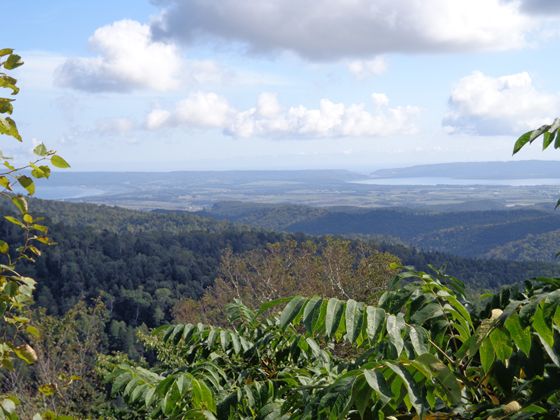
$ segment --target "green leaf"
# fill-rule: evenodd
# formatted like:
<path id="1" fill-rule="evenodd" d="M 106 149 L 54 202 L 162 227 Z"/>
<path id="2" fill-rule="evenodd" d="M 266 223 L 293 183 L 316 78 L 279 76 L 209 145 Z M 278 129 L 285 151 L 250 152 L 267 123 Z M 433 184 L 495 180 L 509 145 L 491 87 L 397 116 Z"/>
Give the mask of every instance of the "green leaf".
<path id="1" fill-rule="evenodd" d="M 343 302 L 335 298 L 331 298 L 328 302 L 326 310 L 325 329 L 326 334 L 329 338 L 333 336 L 337 329 L 343 314 L 344 310 L 344 306 Z"/>
<path id="2" fill-rule="evenodd" d="M 560 129 L 557 129 L 556 133 L 556 137 L 554 143 L 554 147 L 555 149 L 559 149 L 560 147 Z"/>
<path id="3" fill-rule="evenodd" d="M 50 383 L 46 383 L 48 384 L 41 384 L 43 385 L 39 386 L 38 391 L 42 394 L 47 397 L 53 396 L 56 392 L 56 389 L 54 385 Z"/>
<path id="4" fill-rule="evenodd" d="M 0 253 L 3 254 L 7 254 L 9 250 L 9 246 L 8 243 L 2 240 L 0 240 Z"/>
<path id="5" fill-rule="evenodd" d="M 386 361 L 387 368 L 388 366 L 395 374 L 401 378 L 407 390 L 410 402 L 420 417 L 422 418 L 424 413 L 424 404 L 421 395 L 422 395 L 414 379 L 409 372 L 404 369 L 400 366 Z"/>
<path id="6" fill-rule="evenodd" d="M 486 337 L 481 343 L 479 349 L 479 354 L 481 363 L 483 370 L 487 373 L 493 365 L 495 359 L 495 355 L 493 347 L 489 337 Z"/>
<path id="7" fill-rule="evenodd" d="M 0 98 L 0 113 L 3 113 L 12 114 L 13 110 L 13 106 L 11 102 L 14 100 L 12 99 L 4 98 Z"/>
<path id="8" fill-rule="evenodd" d="M 366 380 L 369 385 L 376 393 L 381 401 L 385 404 L 389 403 L 393 397 L 391 390 L 386 381 L 382 373 L 377 370 L 364 370 L 364 376 Z"/>
<path id="9" fill-rule="evenodd" d="M 19 220 L 12 216 L 4 216 L 5 219 L 11 223 L 21 227 L 24 227 L 24 224 Z"/>
<path id="10" fill-rule="evenodd" d="M 530 136 L 529 141 L 531 143 L 541 135 L 549 130 L 552 127 L 549 125 L 543 125 L 537 129 L 532 131 Z"/>
<path id="11" fill-rule="evenodd" d="M 359 334 L 361 330 L 361 326 L 363 318 L 363 303 L 359 303 L 351 299 L 346 302 L 345 322 L 346 320 L 346 338 L 350 343 L 354 343 Z"/>
<path id="12" fill-rule="evenodd" d="M 125 386 L 132 378 L 131 374 L 128 372 L 123 372 L 114 379 L 112 383 L 112 393 L 114 394 L 124 388 Z"/>
<path id="13" fill-rule="evenodd" d="M 0 134 L 8 135 L 9 136 L 13 137 L 19 141 L 21 142 L 22 138 L 18 131 L 17 126 L 14 120 L 9 117 L 0 117 Z"/>
<path id="14" fill-rule="evenodd" d="M 410 339 L 415 352 L 418 356 L 428 352 L 427 338 L 429 334 L 423 327 L 411 325 L 410 327 L 409 334 Z"/>
<path id="15" fill-rule="evenodd" d="M 235 354 L 239 354 L 241 350 L 241 346 L 240 342 L 239 337 L 238 335 L 232 332 L 231 335 L 231 340 L 234 351 Z"/>
<path id="16" fill-rule="evenodd" d="M 24 361 L 28 364 L 32 364 L 37 361 L 37 357 L 36 353 L 32 347 L 26 344 L 25 344 L 13 348 L 14 352 L 17 356 L 20 359 Z"/>
<path id="17" fill-rule="evenodd" d="M 222 330 L 220 333 L 220 343 L 224 352 L 228 350 L 230 342 L 230 337 L 231 337 L 228 331 Z"/>
<path id="18" fill-rule="evenodd" d="M 323 300 L 319 297 L 315 296 L 310 299 L 306 304 L 303 312 L 303 316 L 302 321 L 306 329 L 309 333 L 314 330 L 313 325 L 313 321 L 316 317 L 317 312 L 319 311 Z"/>
<path id="19" fill-rule="evenodd" d="M 513 152 L 514 156 L 520 150 L 530 141 L 531 135 L 534 131 L 532 130 L 525 133 L 518 138 L 514 145 Z"/>
<path id="20" fill-rule="evenodd" d="M 61 157 L 57 155 L 53 155 L 50 160 L 53 166 L 63 169 L 68 168 L 70 168 L 70 165 Z"/>
<path id="21" fill-rule="evenodd" d="M 558 355 L 553 348 L 551 347 L 547 341 L 541 334 L 537 334 L 538 337 L 545 350 L 554 364 L 558 367 L 560 367 L 560 359 Z"/>
<path id="22" fill-rule="evenodd" d="M 351 394 L 353 403 L 356 407 L 359 413 L 361 418 L 363 419 L 366 411 L 371 402 L 371 390 L 367 381 L 365 378 L 359 378 L 353 383 Z"/>
<path id="23" fill-rule="evenodd" d="M 385 319 L 385 312 L 383 309 L 370 306 L 366 307 L 367 323 L 366 332 L 370 340 L 374 340 L 377 334 L 380 330 L 380 328 Z"/>
<path id="24" fill-rule="evenodd" d="M 154 397 L 156 389 L 155 388 L 151 388 L 145 393 L 144 400 L 145 406 L 148 407 L 152 404 Z"/>
<path id="25" fill-rule="evenodd" d="M 425 353 L 425 354 L 418 356 L 415 360 L 427 366 L 432 372 L 436 380 L 444 389 L 447 397 L 451 403 L 455 405 L 461 403 L 461 387 L 459 381 L 450 369 L 436 357 L 430 353 Z"/>
<path id="26" fill-rule="evenodd" d="M 0 176 L 0 186 L 10 191 L 11 191 L 11 187 L 9 179 L 5 176 Z"/>
<path id="27" fill-rule="evenodd" d="M 15 207 L 19 210 L 21 214 L 27 214 L 28 212 L 28 205 L 27 201 L 24 197 L 20 196 L 13 196 L 11 200 Z"/>
<path id="28" fill-rule="evenodd" d="M 431 319 L 443 316 L 443 312 L 441 306 L 437 303 L 429 303 L 417 311 L 411 316 L 411 320 L 418 324 L 422 325 L 427 321 Z"/>
<path id="29" fill-rule="evenodd" d="M 2 48 L 4 49 L 0 49 L 0 57 L 11 54 L 13 53 L 13 49 L 9 48 Z"/>
<path id="30" fill-rule="evenodd" d="M 503 362 L 511 357 L 513 350 L 510 345 L 510 341 L 508 335 L 500 329 L 496 328 L 490 333 L 489 337 L 495 352 L 497 359 Z"/>
<path id="31" fill-rule="evenodd" d="M 27 325 L 25 329 L 27 333 L 34 337 L 35 338 L 39 338 L 40 336 L 40 331 L 35 327 L 31 325 Z"/>
<path id="32" fill-rule="evenodd" d="M 303 304 L 308 300 L 300 296 L 297 296 L 290 301 L 286 306 L 282 312 L 279 319 L 278 323 L 281 328 L 286 328 L 290 323 L 300 312 Z"/>
<path id="33" fill-rule="evenodd" d="M 545 132 L 543 136 L 543 150 L 545 150 L 553 141 L 555 137 L 554 133 L 546 132 Z"/>
<path id="34" fill-rule="evenodd" d="M 551 347 L 552 347 L 554 343 L 553 330 L 548 326 L 546 321 L 544 317 L 544 312 L 542 306 L 543 305 L 539 305 L 533 316 L 532 326 L 540 337 Z"/>
<path id="35" fill-rule="evenodd" d="M 35 185 L 33 179 L 25 175 L 22 175 L 17 177 L 17 179 L 20 185 L 28 191 L 29 195 L 33 195 L 35 192 Z"/>
<path id="36" fill-rule="evenodd" d="M 397 355 L 400 355 L 403 349 L 404 345 L 403 339 L 401 335 L 401 331 L 405 328 L 405 322 L 403 317 L 400 312 L 397 316 L 393 315 L 388 315 L 386 323 L 387 332 L 391 342 L 394 346 L 397 351 Z"/>
<path id="37" fill-rule="evenodd" d="M 12 70 L 24 64 L 19 55 L 15 54 L 10 54 L 9 56 L 3 64 L 6 69 L 8 70 Z"/>
<path id="38" fill-rule="evenodd" d="M 528 357 L 530 352 L 531 346 L 531 333 L 529 327 L 523 329 L 520 322 L 518 313 L 514 313 L 506 319 L 504 324 L 505 328 L 509 331 L 511 337 L 516 346 Z"/>
<path id="39" fill-rule="evenodd" d="M 0 74 L 0 88 L 5 88 L 10 89 L 12 90 L 11 95 L 15 95 L 19 92 L 19 88 L 16 86 L 17 82 L 17 80 L 9 76 L 4 74 Z"/>
<path id="40" fill-rule="evenodd" d="M 46 146 L 42 143 L 38 145 L 33 149 L 33 153 L 39 156 L 46 156 L 48 153 Z"/>
<path id="41" fill-rule="evenodd" d="M 268 301 L 263 303 L 259 308 L 258 315 L 262 314 L 275 307 L 281 304 L 284 304 L 292 300 L 292 297 L 283 297 L 274 300 Z"/>

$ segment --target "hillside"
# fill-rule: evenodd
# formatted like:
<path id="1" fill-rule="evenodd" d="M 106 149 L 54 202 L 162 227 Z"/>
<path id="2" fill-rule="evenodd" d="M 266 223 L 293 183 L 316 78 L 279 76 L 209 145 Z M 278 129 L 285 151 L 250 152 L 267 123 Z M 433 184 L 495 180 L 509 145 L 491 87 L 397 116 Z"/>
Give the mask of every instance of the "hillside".
<path id="1" fill-rule="evenodd" d="M 38 280 L 36 302 L 53 314 L 62 314 L 81 299 L 92 300 L 100 296 L 109 308 L 112 321 L 108 324 L 112 349 L 129 349 L 134 338 L 133 328 L 143 325 L 152 327 L 172 320 L 171 308 L 180 300 L 188 297 L 197 299 L 216 278 L 222 254 L 228 249 L 240 253 L 288 238 L 303 241 L 313 237 L 292 232 L 280 233 L 246 225 L 249 219 L 256 225 L 259 219 L 268 228 L 292 230 L 307 223 L 309 227 L 322 223 L 333 228 L 321 230 L 308 228 L 308 232 L 319 235 L 325 233 L 342 233 L 345 226 L 367 225 L 372 233 L 374 226 L 385 226 L 384 234 L 394 234 L 409 230 L 415 235 L 426 235 L 431 228 L 447 228 L 457 222 L 455 215 L 414 214 L 401 211 L 357 211 L 352 209 L 329 211 L 303 207 L 261 206 L 254 212 L 237 205 L 235 218 L 245 225 L 217 220 L 185 212 L 145 212 L 105 206 L 33 200 L 31 205 L 35 215 L 43 215 L 57 245 L 46 248 L 36 263 L 25 268 L 25 272 Z M 427 270 L 429 265 L 445 266 L 448 273 L 464 280 L 471 289 L 489 289 L 538 275 L 559 275 L 560 269 L 556 264 L 497 260 L 475 260 L 436 251 L 424 251 L 400 245 L 386 244 L 376 246 L 399 257 L 404 264 Z M 469 220 L 480 224 L 490 221 L 496 224 L 507 217 L 520 226 L 527 221 L 540 221 L 541 213 L 531 210 L 502 214 L 492 212 L 469 215 Z M 8 241 L 16 242 L 21 236 L 11 225 L 3 220 L 0 225 Z M 398 220 L 399 232 L 387 228 L 389 219 Z"/>
<path id="2" fill-rule="evenodd" d="M 537 209 L 523 209 L 480 211 L 431 211 L 396 208 L 386 209 L 367 209 L 352 207 L 315 208 L 303 206 L 285 205 L 280 206 L 242 203 L 220 203 L 202 214 L 249 225 L 291 232 L 299 232 L 315 235 L 331 234 L 353 236 L 362 236 L 395 240 L 428 251 L 436 251 L 463 257 L 489 258 L 499 255 L 504 259 L 517 260 L 515 248 L 531 248 L 535 250 L 530 257 L 523 260 L 554 261 L 553 256 L 535 242 L 535 235 L 549 235 L 548 242 L 554 238 L 555 233 L 560 227 L 560 214 Z M 507 245 L 511 251 L 497 251 Z"/>

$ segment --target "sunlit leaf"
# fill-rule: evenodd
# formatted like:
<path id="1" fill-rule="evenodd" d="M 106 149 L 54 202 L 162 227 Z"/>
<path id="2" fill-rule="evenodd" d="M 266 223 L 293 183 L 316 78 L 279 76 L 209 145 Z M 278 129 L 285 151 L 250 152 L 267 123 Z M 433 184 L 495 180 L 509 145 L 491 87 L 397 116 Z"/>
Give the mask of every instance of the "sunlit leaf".
<path id="1" fill-rule="evenodd" d="M 70 165 L 61 157 L 57 155 L 53 155 L 50 160 L 53 166 L 64 169 L 65 168 L 70 168 Z"/>

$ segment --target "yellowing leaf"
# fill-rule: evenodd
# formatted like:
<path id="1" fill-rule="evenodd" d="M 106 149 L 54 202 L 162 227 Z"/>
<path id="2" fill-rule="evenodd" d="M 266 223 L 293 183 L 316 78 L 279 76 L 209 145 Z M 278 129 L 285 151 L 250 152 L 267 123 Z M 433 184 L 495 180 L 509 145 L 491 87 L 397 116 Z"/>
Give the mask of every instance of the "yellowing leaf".
<path id="1" fill-rule="evenodd" d="M 51 161 L 52 165 L 58 168 L 64 169 L 66 168 L 70 168 L 70 165 L 61 157 L 57 155 L 53 155 L 51 158 Z"/>

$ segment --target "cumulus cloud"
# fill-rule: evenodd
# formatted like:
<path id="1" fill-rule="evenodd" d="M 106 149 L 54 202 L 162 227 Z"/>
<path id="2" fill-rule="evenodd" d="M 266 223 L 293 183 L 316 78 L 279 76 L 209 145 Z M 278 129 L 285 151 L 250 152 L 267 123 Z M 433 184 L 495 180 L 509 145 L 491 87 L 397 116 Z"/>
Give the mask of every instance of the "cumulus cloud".
<path id="1" fill-rule="evenodd" d="M 347 67 L 350 72 L 355 76 L 360 79 L 365 78 L 369 76 L 376 76 L 384 73 L 387 69 L 387 64 L 385 60 L 382 56 L 378 56 L 373 59 L 369 60 L 354 60 L 348 63 Z"/>
<path id="2" fill-rule="evenodd" d="M 425 52 L 480 50 L 501 50 L 519 47 L 525 45 L 525 33 L 531 26 L 531 19 L 521 12 L 519 1 L 506 2 L 502 0 L 351 0 L 277 0 L 257 1 L 235 0 L 155 0 L 162 8 L 162 12 L 152 24 L 152 30 L 159 39 L 173 39 L 188 43 L 198 39 L 214 39 L 244 43 L 254 52 L 288 50 L 310 59 L 327 60 L 343 58 L 369 57 L 386 52 Z"/>
<path id="3" fill-rule="evenodd" d="M 177 87 L 179 82 L 178 75 L 182 66 L 182 61 L 177 48 L 174 44 L 161 41 L 153 40 L 149 25 L 144 24 L 131 20 L 121 20 L 97 29 L 89 40 L 90 47 L 99 54 L 92 58 L 70 58 L 58 68 L 56 80 L 59 85 L 86 91 L 96 92 L 103 91 L 126 92 L 146 88 L 162 91 L 169 90 Z"/>
<path id="4" fill-rule="evenodd" d="M 191 128 L 220 128 L 226 135 L 243 138 L 256 137 L 291 138 L 355 137 L 384 136 L 398 134 L 409 134 L 415 132 L 415 118 L 419 111 L 418 107 L 408 106 L 390 107 L 387 96 L 377 93 L 372 95 L 372 111 L 368 110 L 365 104 L 349 104 L 337 103 L 327 99 L 321 99 L 318 108 L 308 108 L 302 105 L 292 106 L 286 109 L 281 106 L 275 94 L 271 93 L 263 93 L 258 97 L 256 106 L 245 110 L 238 110 L 231 106 L 226 99 L 214 93 L 197 92 L 179 103 L 173 111 L 158 109 L 154 110 L 147 116 L 146 126 L 149 130 L 182 125 Z"/>
<path id="5" fill-rule="evenodd" d="M 484 135 L 500 135 L 517 134 L 551 121 L 555 117 L 560 105 L 560 95 L 546 92 L 536 89 L 529 74 L 525 72 L 497 77 L 488 76 L 480 72 L 475 72 L 470 75 L 462 78 L 452 92 L 449 99 L 449 111 L 443 121 L 444 127 L 451 133 L 461 132 Z"/>

